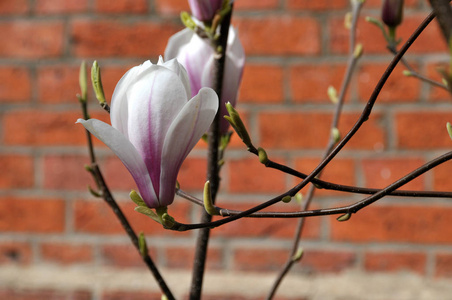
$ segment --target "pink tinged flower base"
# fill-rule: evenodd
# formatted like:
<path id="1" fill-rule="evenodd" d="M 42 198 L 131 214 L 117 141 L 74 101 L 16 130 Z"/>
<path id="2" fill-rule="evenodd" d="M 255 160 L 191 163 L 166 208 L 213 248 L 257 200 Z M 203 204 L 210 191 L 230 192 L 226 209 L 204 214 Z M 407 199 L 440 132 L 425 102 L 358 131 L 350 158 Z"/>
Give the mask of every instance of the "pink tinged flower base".
<path id="1" fill-rule="evenodd" d="M 203 88 L 192 98 L 187 74 L 184 68 L 175 60 L 164 62 L 160 60 L 156 66 L 148 61 L 142 65 L 131 69 L 124 75 L 118 83 L 113 94 L 110 113 L 112 126 L 95 119 L 86 121 L 79 119 L 78 122 L 83 124 L 85 128 L 102 141 L 120 158 L 135 180 L 142 198 L 150 208 L 162 207 L 171 204 L 174 199 L 175 186 L 178 172 L 183 161 L 201 137 L 208 129 L 213 120 L 218 109 L 218 98 L 215 92 L 209 88 Z"/>

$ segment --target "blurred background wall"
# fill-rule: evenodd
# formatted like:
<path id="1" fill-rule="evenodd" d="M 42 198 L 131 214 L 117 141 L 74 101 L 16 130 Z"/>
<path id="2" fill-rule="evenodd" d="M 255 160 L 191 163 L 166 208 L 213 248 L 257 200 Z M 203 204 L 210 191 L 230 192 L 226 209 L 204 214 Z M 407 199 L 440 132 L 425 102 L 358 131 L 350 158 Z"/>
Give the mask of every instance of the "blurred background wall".
<path id="1" fill-rule="evenodd" d="M 81 115 L 77 98 L 79 65 L 83 59 L 90 65 L 97 59 L 101 67 L 106 95 L 110 98 L 116 83 L 126 70 L 149 59 L 154 62 L 163 54 L 168 38 L 182 28 L 178 13 L 189 8 L 186 0 L 0 0 L 0 299 L 160 299 L 158 289 L 107 204 L 88 193 L 87 185 L 95 186 L 84 167 L 89 161 L 83 127 L 74 123 Z M 328 139 L 333 105 L 325 94 L 329 84 L 339 89 L 345 69 L 348 48 L 348 32 L 342 24 L 350 3 L 346 0 L 318 1 L 290 0 L 237 0 L 233 20 L 248 57 L 237 107 L 245 119 L 255 144 L 264 147 L 272 159 L 309 173 L 320 159 Z M 447 199 L 414 199 L 393 197 L 384 199 L 354 215 L 348 222 L 338 223 L 333 216 L 309 219 L 303 237 L 304 258 L 293 270 L 277 299 L 429 299 L 433 295 L 450 295 L 449 279 L 452 274 L 452 203 Z M 452 143 L 445 129 L 446 121 L 452 121 L 451 95 L 412 78 L 405 78 L 399 66 L 382 91 L 371 118 L 326 170 L 324 178 L 338 183 L 381 188 L 451 148 Z M 288 257 L 297 220 L 265 219 L 245 219 L 213 230 L 209 256 L 205 299 L 262 299 L 277 273 Z M 109 149 L 96 140 L 98 160 L 108 183 L 137 232 L 145 232 L 153 256 L 169 284 L 180 298 L 187 296 L 196 232 L 178 233 L 164 230 L 148 218 L 133 211 L 134 205 L 127 196 L 134 183 L 127 171 Z M 299 182 L 290 176 L 266 168 L 234 137 L 221 174 L 221 193 L 217 202 L 223 207 L 244 209 L 274 197 Z M 340 129 L 343 134 L 353 125 L 390 59 L 379 29 L 363 21 L 365 16 L 379 17 L 380 0 L 367 0 L 360 20 L 357 41 L 363 44 L 364 52 L 348 92 Z M 408 52 L 407 59 L 421 72 L 439 80 L 436 67 L 448 63 L 445 43 L 435 23 L 426 30 Z M 201 141 L 184 164 L 179 179 L 182 189 L 199 196 L 205 180 L 206 145 Z M 407 190 L 452 190 L 451 163 L 447 163 L 406 185 Z M 430 11 L 427 1 L 407 0 L 404 20 L 399 33 L 404 41 Z M 359 200 L 357 196 L 320 190 L 312 204 L 317 208 L 344 205 Z M 201 209 L 178 197 L 168 212 L 181 222 L 198 222 Z M 109 116 L 97 106 L 90 88 L 91 116 L 107 121 Z M 277 204 L 272 210 L 297 210 L 298 204 Z"/>

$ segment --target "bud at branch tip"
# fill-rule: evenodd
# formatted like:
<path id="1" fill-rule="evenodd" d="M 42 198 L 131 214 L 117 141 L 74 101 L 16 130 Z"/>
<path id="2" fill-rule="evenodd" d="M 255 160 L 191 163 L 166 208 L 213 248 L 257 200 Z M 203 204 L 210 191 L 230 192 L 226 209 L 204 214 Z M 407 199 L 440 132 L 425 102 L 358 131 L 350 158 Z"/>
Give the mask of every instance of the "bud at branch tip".
<path id="1" fill-rule="evenodd" d="M 446 127 L 449 135 L 452 140 L 452 127 L 451 123 L 447 122 Z"/>
<path id="2" fill-rule="evenodd" d="M 80 67 L 79 76 L 79 83 L 81 91 L 80 100 L 80 101 L 85 102 L 87 101 L 87 75 L 86 62 L 84 61 L 83 60 Z"/>
<path id="3" fill-rule="evenodd" d="M 211 195 L 211 188 L 210 181 L 206 181 L 205 185 L 204 186 L 203 195 L 204 207 L 206 211 L 209 215 L 220 215 L 217 209 L 213 204 L 213 201 Z"/>
<path id="4" fill-rule="evenodd" d="M 91 70 L 91 79 L 93 87 L 96 97 L 100 104 L 102 104 L 106 103 L 104 92 L 102 84 L 100 68 L 97 62 L 98 61 L 94 61 Z"/>

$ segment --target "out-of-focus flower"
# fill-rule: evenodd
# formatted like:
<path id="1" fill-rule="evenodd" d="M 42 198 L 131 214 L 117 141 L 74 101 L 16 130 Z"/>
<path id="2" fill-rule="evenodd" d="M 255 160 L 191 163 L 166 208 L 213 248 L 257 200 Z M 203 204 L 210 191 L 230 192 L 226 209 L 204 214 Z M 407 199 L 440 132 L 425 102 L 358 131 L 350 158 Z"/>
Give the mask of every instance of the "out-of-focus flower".
<path id="1" fill-rule="evenodd" d="M 223 0 L 188 0 L 191 11 L 193 15 L 194 16 L 199 20 L 204 22 L 212 20 L 216 12 L 221 9 Z"/>
<path id="2" fill-rule="evenodd" d="M 192 98 L 188 77 L 184 68 L 175 60 L 164 62 L 161 58 L 157 65 L 148 61 L 131 69 L 121 78 L 116 87 L 112 99 L 110 116 L 112 126 L 95 119 L 77 121 L 108 146 L 121 160 L 130 172 L 136 183 L 142 198 L 149 208 L 165 207 L 173 202 L 174 198 L 177 175 L 182 163 L 191 150 L 210 126 L 218 109 L 218 98 L 215 92 L 209 88 L 203 88 Z"/>
<path id="3" fill-rule="evenodd" d="M 193 96 L 203 87 L 209 87 L 213 88 L 215 51 L 208 39 L 202 39 L 190 29 L 184 29 L 171 37 L 165 51 L 165 59 L 169 59 L 176 58 L 186 68 L 190 81 Z M 236 32 L 233 28 L 229 29 L 228 40 L 226 54 L 225 69 L 224 73 L 220 108 L 221 117 L 227 114 L 225 103 L 230 102 L 234 107 L 235 105 L 244 67 L 245 59 L 244 50 Z M 227 132 L 229 125 L 227 121 L 221 118 L 220 131 L 223 135 Z"/>
<path id="4" fill-rule="evenodd" d="M 385 24 L 390 27 L 395 27 L 401 24 L 403 17 L 403 8 L 404 0 L 385 0 L 383 4 L 382 13 L 382 19 Z"/>

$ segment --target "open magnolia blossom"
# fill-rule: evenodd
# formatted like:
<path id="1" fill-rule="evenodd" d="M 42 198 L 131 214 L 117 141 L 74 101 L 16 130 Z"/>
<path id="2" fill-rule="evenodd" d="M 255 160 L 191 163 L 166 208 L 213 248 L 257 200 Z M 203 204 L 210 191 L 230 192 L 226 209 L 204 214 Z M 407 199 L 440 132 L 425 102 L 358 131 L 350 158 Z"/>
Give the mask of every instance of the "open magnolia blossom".
<path id="1" fill-rule="evenodd" d="M 174 199 L 177 176 L 182 163 L 197 142 L 208 129 L 212 122 L 218 109 L 218 98 L 215 92 L 209 88 L 203 88 L 192 98 L 187 72 L 175 59 L 165 62 L 161 58 L 156 65 L 148 61 L 129 70 L 120 80 L 116 86 L 112 99 L 110 116 L 112 126 L 96 119 L 82 120 L 77 121 L 104 143 L 117 155 L 130 172 L 136 183 L 141 196 L 149 208 L 165 207 L 172 203 Z"/>
<path id="2" fill-rule="evenodd" d="M 192 91 L 193 96 L 203 87 L 209 87 L 213 88 L 214 82 L 214 61 L 215 51 L 208 39 L 202 39 L 191 30 L 187 28 L 170 37 L 165 52 L 165 60 L 176 58 L 186 69 L 189 77 Z M 229 31 L 226 53 L 226 57 L 221 98 L 220 113 L 221 117 L 227 114 L 225 103 L 230 102 L 234 107 L 235 105 L 242 76 L 245 60 L 244 50 L 238 36 L 237 32 L 231 27 Z M 227 132 L 229 125 L 227 121 L 221 118 L 220 131 L 223 135 Z"/>
<path id="3" fill-rule="evenodd" d="M 206 22 L 207 21 L 211 21 L 213 18 L 216 12 L 221 9 L 223 0 L 188 0 L 190 8 L 192 13 L 198 20 Z"/>

